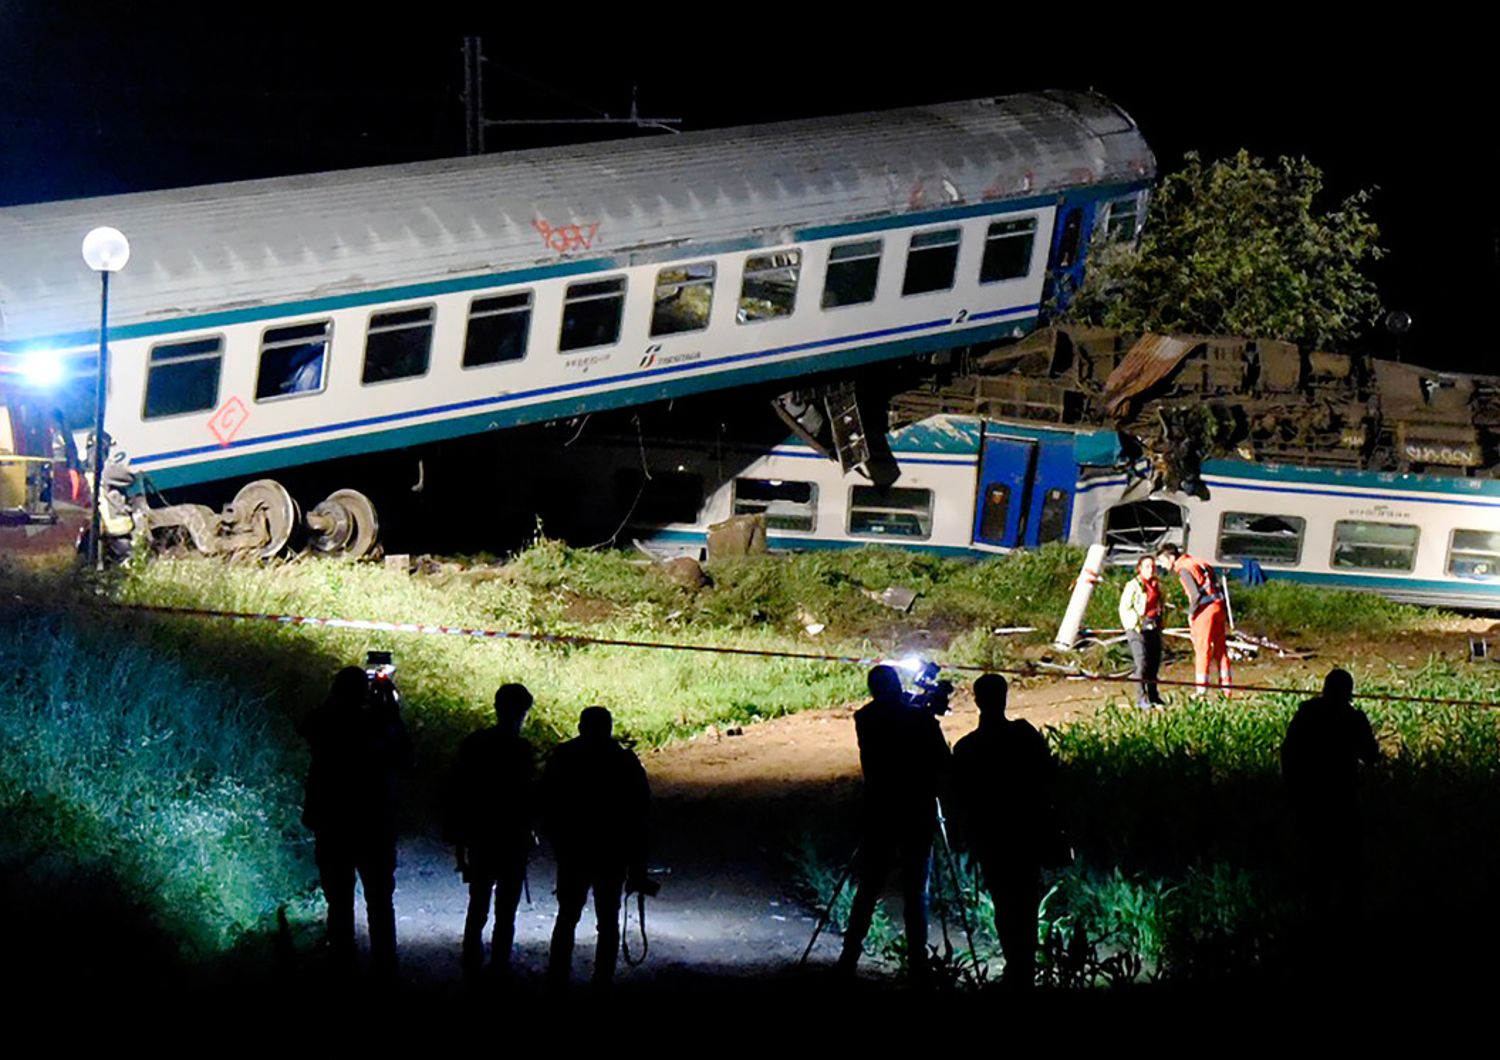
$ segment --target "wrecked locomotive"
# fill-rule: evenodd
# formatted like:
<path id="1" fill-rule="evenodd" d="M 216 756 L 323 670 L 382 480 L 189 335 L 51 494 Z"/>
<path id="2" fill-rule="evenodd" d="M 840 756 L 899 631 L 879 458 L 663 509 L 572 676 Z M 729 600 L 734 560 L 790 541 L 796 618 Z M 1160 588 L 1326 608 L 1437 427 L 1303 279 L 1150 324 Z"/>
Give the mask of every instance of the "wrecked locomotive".
<path id="1" fill-rule="evenodd" d="M 398 448 L 753 382 L 850 371 L 862 365 L 1025 334 L 1079 281 L 1090 245 L 1137 237 L 1155 160 L 1133 121 L 1097 94 L 1049 92 L 844 117 L 0 209 L 0 383 L 18 394 L 28 376 L 62 373 L 91 389 L 97 350 L 98 283 L 76 253 L 82 233 L 105 222 L 129 235 L 135 258 L 112 282 L 107 432 L 158 488 L 257 476 L 278 468 Z M 194 538 L 275 551 L 299 510 L 275 481 L 258 479 L 221 516 L 202 508 L 177 520 Z M 310 512 L 313 538 L 331 552 L 365 546 L 374 512 L 342 490 Z"/>

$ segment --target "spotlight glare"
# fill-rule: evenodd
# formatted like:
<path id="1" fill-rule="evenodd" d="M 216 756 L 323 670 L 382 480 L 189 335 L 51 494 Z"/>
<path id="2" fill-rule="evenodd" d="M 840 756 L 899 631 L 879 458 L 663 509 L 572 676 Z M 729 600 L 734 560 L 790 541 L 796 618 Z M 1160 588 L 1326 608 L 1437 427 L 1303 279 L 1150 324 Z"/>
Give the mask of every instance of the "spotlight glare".
<path id="1" fill-rule="evenodd" d="M 21 359 L 20 370 L 23 379 L 29 386 L 50 390 L 62 381 L 64 374 L 62 358 L 53 350 L 37 350 L 26 353 Z"/>

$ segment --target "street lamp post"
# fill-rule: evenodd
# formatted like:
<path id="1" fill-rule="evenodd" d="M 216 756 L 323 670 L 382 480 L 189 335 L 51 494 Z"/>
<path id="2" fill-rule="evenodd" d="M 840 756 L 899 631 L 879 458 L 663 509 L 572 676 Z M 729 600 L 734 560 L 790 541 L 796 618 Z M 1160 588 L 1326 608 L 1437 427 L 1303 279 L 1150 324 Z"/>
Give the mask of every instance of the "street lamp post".
<path id="1" fill-rule="evenodd" d="M 101 302 L 95 412 L 93 457 L 92 511 L 90 549 L 98 571 L 104 569 L 104 556 L 101 529 L 101 488 L 106 452 L 104 425 L 107 393 L 108 367 L 107 331 L 109 284 L 110 275 L 124 267 L 130 256 L 129 242 L 123 233 L 111 227 L 99 227 L 90 231 L 83 240 L 82 253 L 88 267 L 100 274 L 101 283 Z"/>

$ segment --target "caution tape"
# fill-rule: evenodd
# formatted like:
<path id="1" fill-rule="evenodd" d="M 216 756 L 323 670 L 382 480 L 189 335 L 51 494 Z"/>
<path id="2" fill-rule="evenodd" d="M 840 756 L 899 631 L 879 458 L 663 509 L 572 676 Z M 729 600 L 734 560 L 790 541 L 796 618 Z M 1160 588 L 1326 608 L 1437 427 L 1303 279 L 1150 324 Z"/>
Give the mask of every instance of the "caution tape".
<path id="1" fill-rule="evenodd" d="M 859 656 L 767 649 L 758 649 L 466 627 L 220 610 L 157 605 L 117 603 L 110 605 L 117 610 L 170 616 L 273 623 L 289 627 L 305 627 L 457 637 L 475 640 L 503 640 L 574 646 L 602 646 L 847 664 L 866 667 L 889 661 L 890 655 Z M 1086 671 L 1050 673 L 1037 667 L 1009 668 L 956 664 L 939 664 L 945 671 L 1002 674 L 1029 678 L 1046 677 L 1110 683 L 1140 684 L 1140 678 L 1097 674 Z M 1479 707 L 1489 709 L 1500 708 L 1500 702 L 1405 695 L 1390 693 L 1354 693 L 1356 699 Z M 1308 695 L 1308 689 L 1258 685 L 1232 685 L 1230 693 L 1249 692 Z M 1197 682 L 1159 678 L 1153 683 L 1162 686 L 1197 688 Z"/>

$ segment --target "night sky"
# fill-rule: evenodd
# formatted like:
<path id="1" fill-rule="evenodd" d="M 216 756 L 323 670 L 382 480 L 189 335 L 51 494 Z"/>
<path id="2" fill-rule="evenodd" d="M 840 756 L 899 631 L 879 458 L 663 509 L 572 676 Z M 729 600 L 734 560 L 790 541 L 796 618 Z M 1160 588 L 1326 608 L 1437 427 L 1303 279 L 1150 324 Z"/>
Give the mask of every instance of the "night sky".
<path id="1" fill-rule="evenodd" d="M 444 5 L 410 5 L 383 24 L 369 4 L 307 18 L 304 11 L 343 5 L 257 5 L 253 14 L 226 15 L 196 4 L 192 18 L 142 17 L 134 6 L 0 2 L 0 205 L 440 157 L 463 152 L 461 40 L 465 33 L 484 34 L 489 117 L 574 117 L 626 112 L 634 84 L 643 115 L 682 118 L 685 130 L 1059 87 L 1099 89 L 1133 114 L 1167 171 L 1191 148 L 1214 158 L 1244 146 L 1261 155 L 1305 155 L 1325 169 L 1331 195 L 1376 186 L 1375 214 L 1389 255 L 1376 272 L 1387 307 L 1409 310 L 1417 322 L 1402 351 L 1409 359 L 1475 371 L 1497 371 L 1483 335 L 1500 274 L 1500 213 L 1493 202 L 1490 66 L 1484 34 L 1440 27 L 1352 22 L 1328 30 L 1228 24 L 1216 13 L 1213 27 L 1151 25 L 1135 18 L 1054 14 L 1047 19 L 989 13 L 967 21 L 955 8 L 895 28 L 874 15 L 808 18 L 793 5 L 641 7 L 661 27 L 599 22 L 559 6 L 555 20 L 430 16 Z M 638 134 L 598 126 L 490 130 L 491 150 Z M 1377 331 L 1366 348 L 1389 354 L 1389 338 Z"/>

